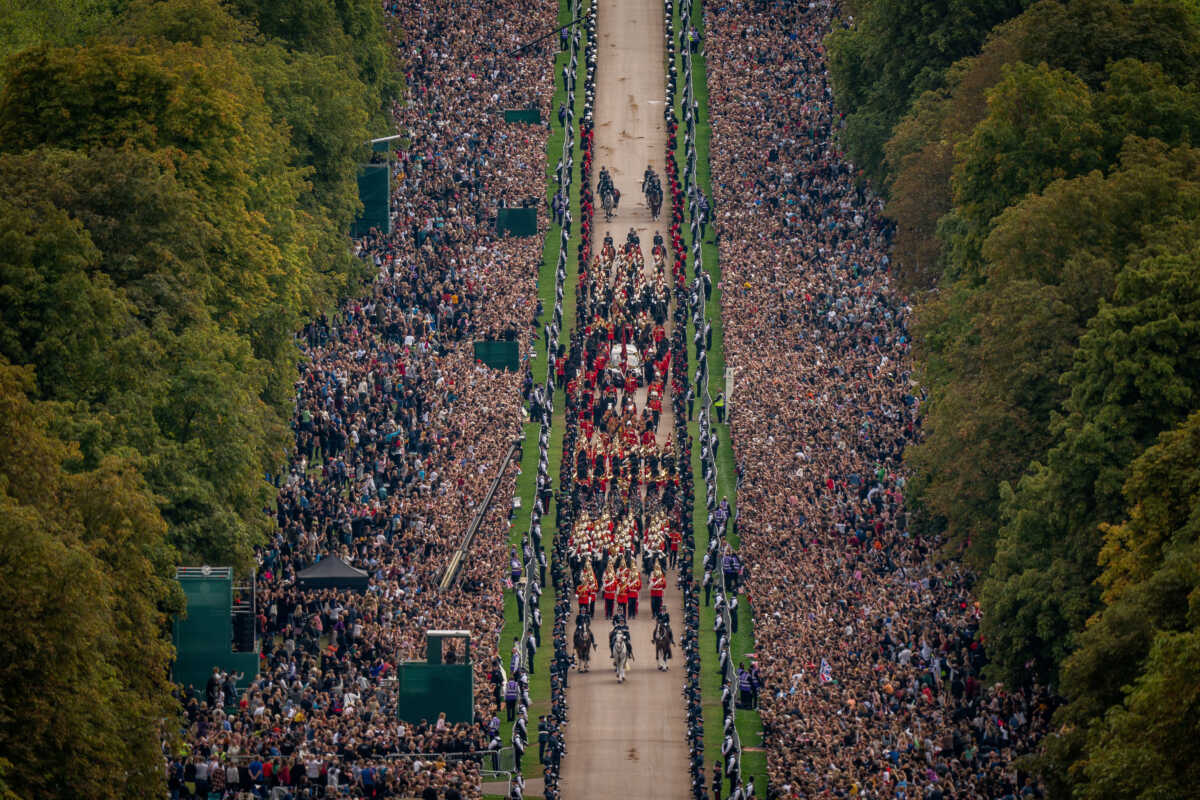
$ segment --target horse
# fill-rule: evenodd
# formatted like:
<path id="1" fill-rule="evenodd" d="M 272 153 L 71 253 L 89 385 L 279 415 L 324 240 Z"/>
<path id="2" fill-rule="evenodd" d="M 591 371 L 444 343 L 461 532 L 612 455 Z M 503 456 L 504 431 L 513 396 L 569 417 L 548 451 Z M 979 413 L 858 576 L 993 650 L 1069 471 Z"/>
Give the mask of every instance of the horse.
<path id="1" fill-rule="evenodd" d="M 574 645 L 578 662 L 580 665 L 579 672 L 590 672 L 590 652 L 597 648 L 594 635 L 590 628 L 590 623 L 586 616 L 580 618 L 574 633 Z"/>
<path id="2" fill-rule="evenodd" d="M 657 220 L 660 214 L 663 201 L 663 194 L 661 186 L 657 181 L 653 181 L 646 189 L 646 198 L 651 214 L 652 220 Z"/>
<path id="3" fill-rule="evenodd" d="M 661 671 L 669 670 L 668 662 L 672 655 L 673 634 L 669 624 L 660 618 L 656 624 L 652 640 L 656 649 L 657 668 Z"/>
<path id="4" fill-rule="evenodd" d="M 623 683 L 625 679 L 626 668 L 630 657 L 630 652 L 628 646 L 627 634 L 623 633 L 617 636 L 614 644 L 613 659 L 614 666 L 617 677 L 619 683 Z"/>
<path id="5" fill-rule="evenodd" d="M 605 215 L 606 221 L 611 221 L 614 215 L 614 211 L 618 207 L 620 198 L 620 193 L 615 187 L 610 185 L 605 187 L 601 193 L 601 202 Z"/>

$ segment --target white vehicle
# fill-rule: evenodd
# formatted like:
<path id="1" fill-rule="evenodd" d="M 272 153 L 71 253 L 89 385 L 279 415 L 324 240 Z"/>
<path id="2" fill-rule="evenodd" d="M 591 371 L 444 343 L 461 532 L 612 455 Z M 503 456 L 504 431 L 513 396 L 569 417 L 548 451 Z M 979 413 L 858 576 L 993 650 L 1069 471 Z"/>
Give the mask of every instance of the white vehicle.
<path id="1" fill-rule="evenodd" d="M 642 366 L 642 361 L 637 347 L 633 345 L 624 345 L 625 361 L 625 366 L 630 370 L 640 370 Z M 623 346 L 619 343 L 614 343 L 611 349 L 609 361 L 610 366 L 619 369 L 621 365 L 622 352 Z"/>

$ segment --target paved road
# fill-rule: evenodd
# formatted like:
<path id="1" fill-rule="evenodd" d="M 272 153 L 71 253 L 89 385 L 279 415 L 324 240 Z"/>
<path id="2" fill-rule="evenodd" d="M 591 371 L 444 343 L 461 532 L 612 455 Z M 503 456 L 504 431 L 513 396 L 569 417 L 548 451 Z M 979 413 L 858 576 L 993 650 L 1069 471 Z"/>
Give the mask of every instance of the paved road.
<path id="1" fill-rule="evenodd" d="M 567 697 L 569 712 L 561 786 L 565 800 L 666 800 L 690 797 L 683 697 L 684 671 L 678 646 L 668 672 L 657 671 L 651 637 L 653 628 L 648 590 L 643 589 L 640 617 L 630 623 L 635 660 L 624 684 L 618 684 L 607 656 L 608 623 L 600 618 L 594 625 L 600 648 L 588 674 L 571 673 Z M 666 234 L 671 209 L 667 195 L 659 222 L 652 222 L 640 188 L 645 166 L 652 165 L 665 182 L 664 66 L 663 11 L 661 0 L 599 0 L 594 180 L 601 166 L 607 167 L 622 195 L 621 207 L 612 223 L 606 224 L 598 208 L 592 252 L 599 252 L 607 229 L 619 247 L 630 227 L 637 228 L 648 263 L 655 228 Z M 671 573 L 665 601 L 678 643 L 683 615 L 681 594 Z M 669 398 L 665 400 L 659 439 L 665 440 L 674 426 Z"/>

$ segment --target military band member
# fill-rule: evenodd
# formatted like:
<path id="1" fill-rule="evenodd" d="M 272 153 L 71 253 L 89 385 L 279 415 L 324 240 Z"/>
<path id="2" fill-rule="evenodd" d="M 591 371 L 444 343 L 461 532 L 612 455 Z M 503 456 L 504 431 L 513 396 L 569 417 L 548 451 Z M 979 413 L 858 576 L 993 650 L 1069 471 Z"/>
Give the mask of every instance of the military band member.
<path id="1" fill-rule="evenodd" d="M 627 616 L 628 612 L 627 606 L 629 590 L 628 570 L 623 566 L 617 570 L 617 588 L 616 601 L 618 613 Z"/>
<path id="2" fill-rule="evenodd" d="M 652 612 L 657 619 L 662 610 L 663 598 L 667 581 L 661 565 L 656 564 L 649 583 L 652 607 Z"/>
<path id="3" fill-rule="evenodd" d="M 604 573 L 603 584 L 603 593 L 605 604 L 605 619 L 612 619 L 614 611 L 614 605 L 616 601 L 618 592 L 618 580 L 616 572 L 611 562 Z"/>
<path id="4" fill-rule="evenodd" d="M 674 569 L 677 565 L 678 553 L 682 538 L 682 532 L 676 527 L 672 525 L 669 535 L 670 544 L 669 559 L 669 567 Z"/>
<path id="5" fill-rule="evenodd" d="M 639 571 L 632 568 L 627 568 L 628 579 L 627 590 L 627 605 L 630 619 L 637 617 L 640 590 L 642 587 L 642 579 Z"/>

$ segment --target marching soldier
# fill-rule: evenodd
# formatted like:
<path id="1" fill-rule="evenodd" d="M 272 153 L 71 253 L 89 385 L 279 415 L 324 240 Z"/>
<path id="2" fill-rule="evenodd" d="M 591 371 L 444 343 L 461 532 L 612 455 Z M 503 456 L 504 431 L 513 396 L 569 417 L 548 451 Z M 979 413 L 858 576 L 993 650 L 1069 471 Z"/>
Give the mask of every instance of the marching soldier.
<path id="1" fill-rule="evenodd" d="M 649 583 L 652 607 L 652 612 L 656 618 L 660 615 L 662 608 L 664 594 L 667 582 L 666 577 L 660 564 L 656 564 Z"/>
<path id="2" fill-rule="evenodd" d="M 612 563 L 610 562 L 604 573 L 603 584 L 603 594 L 605 602 L 605 619 L 612 619 L 614 612 L 614 604 L 616 600 L 618 592 L 618 579 Z"/>
<path id="3" fill-rule="evenodd" d="M 628 600 L 629 580 L 627 567 L 622 566 L 617 569 L 617 589 L 616 602 L 619 614 L 626 618 L 628 614 L 627 604 Z"/>
<path id="4" fill-rule="evenodd" d="M 589 564 L 588 568 L 584 570 L 577 591 L 577 597 L 579 604 L 579 609 L 581 614 L 586 614 L 590 617 L 594 614 L 594 610 L 597 588 L 595 575 L 592 571 Z"/>
<path id="5" fill-rule="evenodd" d="M 588 613 L 588 590 L 586 577 L 587 571 L 583 571 L 580 577 L 580 581 L 576 587 L 576 593 L 579 613 L 584 614 Z"/>
<path id="6" fill-rule="evenodd" d="M 669 567 L 673 569 L 677 566 L 678 553 L 682 538 L 682 533 L 675 526 L 671 526 L 669 533 L 670 546 L 669 557 Z"/>
<path id="7" fill-rule="evenodd" d="M 628 594 L 627 598 L 628 602 L 629 619 L 633 619 L 637 617 L 640 590 L 642 587 L 642 580 L 640 571 L 630 566 L 627 566 L 627 577 L 628 581 L 627 588 Z"/>

